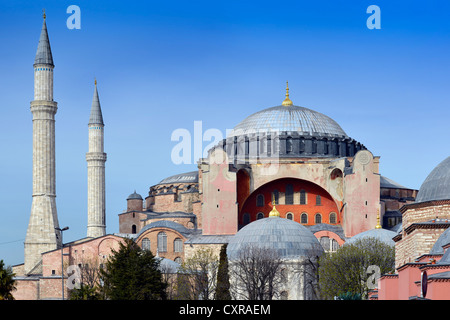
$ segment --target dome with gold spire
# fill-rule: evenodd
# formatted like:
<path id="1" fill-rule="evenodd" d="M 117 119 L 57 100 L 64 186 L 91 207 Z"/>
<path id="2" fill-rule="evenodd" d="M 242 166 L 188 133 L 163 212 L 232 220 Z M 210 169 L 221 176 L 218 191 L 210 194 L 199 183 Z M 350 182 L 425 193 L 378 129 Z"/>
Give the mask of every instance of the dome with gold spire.
<path id="1" fill-rule="evenodd" d="M 289 96 L 289 87 L 287 85 L 285 98 L 281 105 L 259 111 L 249 116 L 237 125 L 233 130 L 235 135 L 248 133 L 255 131 L 285 131 L 298 132 L 307 135 L 323 135 L 341 137 L 348 137 L 339 124 L 329 117 L 319 112 L 303 107 L 294 105 Z"/>
<path id="2" fill-rule="evenodd" d="M 237 156 L 262 157 L 269 152 L 273 156 L 275 151 L 279 157 L 340 157 L 353 156 L 360 150 L 365 150 L 364 145 L 349 137 L 337 122 L 325 115 L 311 109 L 295 105 L 289 96 L 289 88 L 287 83 L 285 98 L 280 105 L 264 109 L 250 115 L 234 127 L 224 141 L 224 148 L 231 159 Z"/>

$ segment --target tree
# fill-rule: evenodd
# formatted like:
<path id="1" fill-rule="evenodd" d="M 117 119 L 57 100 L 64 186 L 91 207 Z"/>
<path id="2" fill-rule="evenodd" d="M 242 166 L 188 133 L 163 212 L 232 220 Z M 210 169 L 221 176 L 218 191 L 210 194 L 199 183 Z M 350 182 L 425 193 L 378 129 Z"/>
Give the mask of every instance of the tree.
<path id="1" fill-rule="evenodd" d="M 177 290 L 178 292 L 179 298 L 184 299 L 195 300 L 197 299 L 208 300 L 212 299 L 216 289 L 218 264 L 218 258 L 211 248 L 204 249 L 198 249 L 191 257 L 186 258 L 180 269 L 180 276 Z"/>
<path id="2" fill-rule="evenodd" d="M 276 250 L 254 246 L 246 246 L 239 250 L 237 258 L 231 264 L 231 272 L 233 279 L 233 294 L 237 299 L 258 300 L 271 300 L 279 295 L 284 281 L 284 273 L 280 271 L 283 262 Z"/>
<path id="3" fill-rule="evenodd" d="M 13 279 L 15 275 L 12 271 L 12 269 L 10 266 L 6 267 L 3 260 L 0 260 L 0 300 L 14 300 L 14 298 L 12 294 L 12 291 L 16 289 L 15 286 L 15 280 Z"/>
<path id="4" fill-rule="evenodd" d="M 118 251 L 113 250 L 105 265 L 104 269 L 100 269 L 101 280 L 103 283 L 103 289 L 107 298 L 113 300 L 157 300 L 166 298 L 165 290 L 166 285 L 162 280 L 161 272 L 158 269 L 159 263 L 149 250 L 143 250 L 131 239 L 125 239 L 125 243 L 121 243 Z"/>
<path id="5" fill-rule="evenodd" d="M 395 257 L 395 248 L 375 238 L 366 238 L 357 241 L 354 243 L 345 245 L 333 253 L 328 253 L 322 256 L 319 261 L 319 283 L 322 297 L 326 299 L 332 299 L 335 297 L 346 297 L 359 295 L 362 299 L 366 299 L 369 291 L 368 283 L 373 274 L 369 273 L 369 267 L 374 266 L 379 267 L 380 275 L 394 271 Z"/>
<path id="6" fill-rule="evenodd" d="M 216 300 L 231 300 L 230 289 L 229 273 L 228 266 L 228 261 L 226 252 L 227 244 L 222 245 L 219 257 L 219 263 L 217 277 L 217 283 L 215 297 Z"/>
<path id="7" fill-rule="evenodd" d="M 78 266 L 79 278 L 77 279 L 79 282 L 79 287 L 70 290 L 70 300 L 101 300 L 100 279 L 100 272 L 98 259 L 89 259 L 81 261 Z"/>

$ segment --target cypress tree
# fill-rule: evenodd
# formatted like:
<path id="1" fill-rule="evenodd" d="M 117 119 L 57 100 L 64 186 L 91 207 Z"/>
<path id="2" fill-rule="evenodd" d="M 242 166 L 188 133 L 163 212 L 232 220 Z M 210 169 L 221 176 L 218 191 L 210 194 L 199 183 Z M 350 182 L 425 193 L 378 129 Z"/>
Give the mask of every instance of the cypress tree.
<path id="1" fill-rule="evenodd" d="M 230 290 L 230 286 L 228 266 L 228 261 L 226 252 L 227 244 L 223 244 L 221 248 L 219 260 L 219 264 L 217 278 L 217 284 L 215 296 L 215 300 L 231 300 Z"/>

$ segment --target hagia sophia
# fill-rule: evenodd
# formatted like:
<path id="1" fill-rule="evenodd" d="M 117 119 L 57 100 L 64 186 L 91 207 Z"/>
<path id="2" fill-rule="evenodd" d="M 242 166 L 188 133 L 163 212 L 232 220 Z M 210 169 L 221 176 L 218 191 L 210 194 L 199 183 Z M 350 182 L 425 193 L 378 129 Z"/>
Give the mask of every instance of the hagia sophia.
<path id="1" fill-rule="evenodd" d="M 116 233 L 106 235 L 105 202 L 106 184 L 105 168 L 107 157 L 104 148 L 105 133 L 99 94 L 96 82 L 89 120 L 89 147 L 86 157 L 88 172 L 87 237 L 68 243 L 63 243 L 55 202 L 55 115 L 58 107 L 53 98 L 53 58 L 44 16 L 34 67 L 34 99 L 31 103 L 33 118 L 33 200 L 25 244 L 24 263 L 13 267 L 17 282 L 14 297 L 19 300 L 60 299 L 69 292 L 61 292 L 62 252 L 64 265 L 77 265 L 88 262 L 102 264 L 125 237 L 132 238 L 141 247 L 173 265 L 180 265 L 198 249 L 210 248 L 218 253 L 223 244 L 228 244 L 227 254 L 231 262 L 239 253 L 239 249 L 249 245 L 275 249 L 284 260 L 288 270 L 298 261 L 336 251 L 347 242 L 364 237 L 375 237 L 395 246 L 395 274 L 381 275 L 377 289 L 370 293 L 370 300 L 450 299 L 450 200 L 450 156 L 432 171 L 419 190 L 408 188 L 382 175 L 379 170 L 380 158 L 355 137 L 350 137 L 336 121 L 317 111 L 294 104 L 290 97 L 288 83 L 285 92 L 280 92 L 280 106 L 262 106 L 260 111 L 245 117 L 226 138 L 208 151 L 208 156 L 198 160 L 198 170 L 175 174 L 158 182 L 149 182 L 148 192 L 142 195 L 131 189 L 128 197 L 124 199 L 124 208 L 116 208 L 120 226 Z M 314 299 L 306 284 L 309 280 L 305 277 L 291 282 L 283 289 L 280 299 Z M 288 277 L 295 277 L 293 270 Z"/>

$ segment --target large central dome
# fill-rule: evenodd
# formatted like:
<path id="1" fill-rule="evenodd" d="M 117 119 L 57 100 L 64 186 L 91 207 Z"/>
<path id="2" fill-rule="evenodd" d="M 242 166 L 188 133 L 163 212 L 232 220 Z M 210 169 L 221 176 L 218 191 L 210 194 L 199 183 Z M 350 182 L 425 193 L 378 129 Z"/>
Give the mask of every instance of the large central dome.
<path id="1" fill-rule="evenodd" d="M 218 146 L 226 151 L 228 158 L 230 162 L 241 161 L 249 161 L 249 159 L 278 158 L 321 157 L 352 157 L 360 150 L 366 149 L 361 143 L 349 137 L 339 125 L 339 124 L 329 117 L 319 112 L 303 107 L 295 106 L 289 98 L 289 89 L 287 85 L 285 99 L 281 105 L 264 109 L 249 116 L 237 125 Z"/>
<path id="2" fill-rule="evenodd" d="M 238 124 L 233 131 L 233 135 L 240 135 L 255 132 L 265 132 L 276 131 L 297 132 L 301 134 L 305 134 L 319 136 L 329 136 L 348 137 L 342 128 L 331 118 L 319 112 L 303 107 L 291 105 L 281 105 L 262 110 L 251 115 Z"/>

